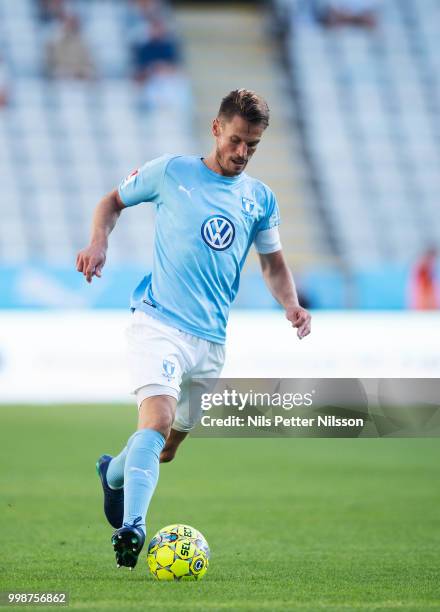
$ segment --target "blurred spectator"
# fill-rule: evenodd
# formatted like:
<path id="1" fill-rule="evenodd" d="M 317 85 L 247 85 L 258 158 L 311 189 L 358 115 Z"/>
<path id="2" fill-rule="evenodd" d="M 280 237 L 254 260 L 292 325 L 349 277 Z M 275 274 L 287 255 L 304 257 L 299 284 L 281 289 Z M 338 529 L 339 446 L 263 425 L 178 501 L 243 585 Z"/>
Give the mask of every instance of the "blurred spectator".
<path id="1" fill-rule="evenodd" d="M 135 79 L 142 81 L 149 77 L 154 68 L 155 64 L 159 64 L 167 63 L 174 66 L 179 62 L 179 52 L 176 38 L 172 32 L 168 30 L 164 22 L 160 19 L 153 19 L 149 24 L 147 36 L 142 40 L 138 40 L 132 47 L 134 69 L 135 69 Z"/>
<path id="2" fill-rule="evenodd" d="M 0 55 L 0 108 L 5 107 L 9 104 L 10 96 L 10 80 L 9 73 L 6 64 Z"/>
<path id="3" fill-rule="evenodd" d="M 163 3 L 158 0 L 131 0 L 127 7 L 126 18 L 126 37 L 133 53 L 137 47 L 144 44 L 150 39 L 151 24 L 156 21 L 161 21 L 168 24 L 172 22 L 172 17 L 169 12 L 164 7 Z"/>
<path id="4" fill-rule="evenodd" d="M 165 109 L 186 112 L 190 107 L 191 95 L 189 85 L 185 76 L 179 68 L 180 58 L 179 48 L 171 14 L 166 3 L 155 0 L 133 0 L 129 7 L 127 25 L 128 37 L 131 48 L 134 77 L 139 86 L 139 104 L 141 109 L 148 110 L 156 110 Z"/>
<path id="5" fill-rule="evenodd" d="M 317 5 L 319 18 L 327 27 L 350 26 L 355 26 L 374 29 L 377 24 L 377 12 L 379 0 L 318 0 Z"/>
<path id="6" fill-rule="evenodd" d="M 71 14 L 67 14 L 62 19 L 59 25 L 52 34 L 47 44 L 47 70 L 48 76 L 55 78 L 88 79 L 92 79 L 96 74 L 93 62 L 88 47 L 82 36 L 78 16 Z"/>
<path id="7" fill-rule="evenodd" d="M 415 264 L 412 270 L 410 278 L 410 307 L 417 310 L 433 310 L 440 308 L 440 291 L 439 282 L 437 276 L 437 250 L 434 248 L 429 248 L 419 259 Z"/>

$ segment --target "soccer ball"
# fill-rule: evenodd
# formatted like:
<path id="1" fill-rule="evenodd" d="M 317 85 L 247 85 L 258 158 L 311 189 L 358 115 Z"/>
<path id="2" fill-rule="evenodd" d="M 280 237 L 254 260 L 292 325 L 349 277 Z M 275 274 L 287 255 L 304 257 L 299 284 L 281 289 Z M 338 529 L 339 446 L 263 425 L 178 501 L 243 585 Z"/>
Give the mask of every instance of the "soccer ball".
<path id="1" fill-rule="evenodd" d="M 165 527 L 158 531 L 152 539 L 148 547 L 147 560 L 149 568 L 154 577 L 159 580 L 198 580 L 203 577 L 208 568 L 210 553 L 209 547 L 205 538 L 199 531 L 190 526 L 181 524 L 173 524 Z"/>

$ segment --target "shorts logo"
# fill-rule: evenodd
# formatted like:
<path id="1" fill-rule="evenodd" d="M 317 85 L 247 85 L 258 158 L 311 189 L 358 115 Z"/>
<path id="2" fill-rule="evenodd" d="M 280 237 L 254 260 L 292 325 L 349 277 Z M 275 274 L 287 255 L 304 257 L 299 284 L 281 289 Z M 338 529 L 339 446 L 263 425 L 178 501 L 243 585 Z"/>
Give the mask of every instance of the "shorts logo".
<path id="1" fill-rule="evenodd" d="M 248 198 L 244 197 L 242 197 L 242 212 L 247 216 L 253 217 L 253 211 L 255 207 L 255 202 Z"/>
<path id="2" fill-rule="evenodd" d="M 232 222 L 226 217 L 222 215 L 214 215 L 207 218 L 204 222 L 201 228 L 201 234 L 204 241 L 208 246 L 214 250 L 221 251 L 226 249 L 233 243 L 235 236 L 235 228 Z"/>
<path id="3" fill-rule="evenodd" d="M 164 359 L 163 362 L 163 368 L 162 375 L 166 377 L 168 381 L 169 381 L 174 378 L 175 367 L 175 363 L 171 361 Z"/>

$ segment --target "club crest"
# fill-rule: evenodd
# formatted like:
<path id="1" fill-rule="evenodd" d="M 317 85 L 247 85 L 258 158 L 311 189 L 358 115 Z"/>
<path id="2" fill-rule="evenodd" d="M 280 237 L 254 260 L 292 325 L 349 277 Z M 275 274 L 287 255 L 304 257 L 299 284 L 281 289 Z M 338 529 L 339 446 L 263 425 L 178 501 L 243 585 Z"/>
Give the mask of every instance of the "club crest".
<path id="1" fill-rule="evenodd" d="M 174 378 L 175 366 L 176 368 L 175 363 L 164 358 L 163 363 L 163 368 L 162 375 L 166 377 L 169 381 L 170 380 Z"/>
<path id="2" fill-rule="evenodd" d="M 252 217 L 255 206 L 255 202 L 252 200 L 248 198 L 244 197 L 242 197 L 242 212 L 247 216 L 248 216 Z"/>

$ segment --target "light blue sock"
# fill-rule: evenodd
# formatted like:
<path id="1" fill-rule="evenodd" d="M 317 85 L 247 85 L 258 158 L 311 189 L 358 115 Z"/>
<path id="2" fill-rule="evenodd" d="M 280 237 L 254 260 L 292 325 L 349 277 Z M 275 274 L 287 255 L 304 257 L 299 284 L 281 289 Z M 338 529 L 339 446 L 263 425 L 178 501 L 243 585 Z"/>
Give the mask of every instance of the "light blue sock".
<path id="1" fill-rule="evenodd" d="M 124 487 L 124 472 L 125 464 L 127 453 L 135 434 L 133 434 L 128 440 L 126 445 L 122 451 L 110 461 L 109 466 L 107 472 L 107 481 L 110 488 L 114 489 L 118 489 Z"/>
<path id="2" fill-rule="evenodd" d="M 131 525 L 136 521 L 138 526 L 145 532 L 145 516 L 157 483 L 159 474 L 159 460 L 160 454 L 165 444 L 165 438 L 160 432 L 150 429 L 143 429 L 136 432 L 133 436 L 126 456 L 124 476 L 124 513 L 123 524 Z"/>

